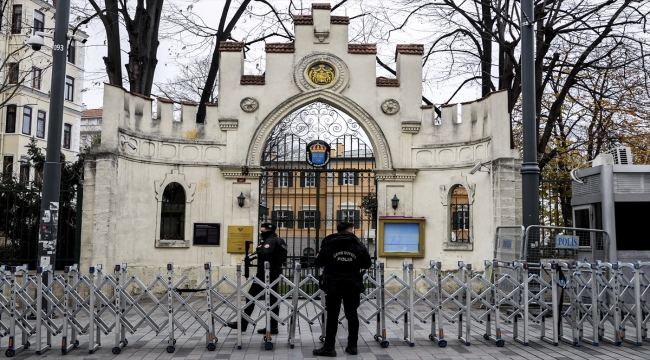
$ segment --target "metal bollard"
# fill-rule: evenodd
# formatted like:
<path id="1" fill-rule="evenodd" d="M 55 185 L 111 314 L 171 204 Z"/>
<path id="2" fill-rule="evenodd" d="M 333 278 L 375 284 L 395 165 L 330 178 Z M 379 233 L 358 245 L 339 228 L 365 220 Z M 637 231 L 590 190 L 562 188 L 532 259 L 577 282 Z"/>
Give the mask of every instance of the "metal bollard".
<path id="1" fill-rule="evenodd" d="M 292 299 L 292 303 L 293 311 L 291 316 L 289 334 L 289 340 L 290 348 L 294 349 L 294 343 L 297 324 L 299 320 L 298 311 L 298 302 L 300 291 L 300 278 L 301 266 L 300 262 L 295 262 L 294 267 L 294 271 Z"/>
<path id="2" fill-rule="evenodd" d="M 273 350 L 273 344 L 271 334 L 271 303 L 270 296 L 271 298 L 270 289 L 270 265 L 268 261 L 265 261 L 264 264 L 265 286 L 264 290 L 265 294 L 265 318 L 266 330 L 265 335 L 263 340 L 265 344 L 265 350 Z"/>

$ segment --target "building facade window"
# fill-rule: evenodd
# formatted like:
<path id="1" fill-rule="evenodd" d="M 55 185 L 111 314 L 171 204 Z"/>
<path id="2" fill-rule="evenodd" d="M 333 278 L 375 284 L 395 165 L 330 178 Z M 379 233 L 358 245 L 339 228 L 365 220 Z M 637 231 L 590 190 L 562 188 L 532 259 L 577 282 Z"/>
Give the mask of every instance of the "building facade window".
<path id="1" fill-rule="evenodd" d="M 65 89 L 65 100 L 72 101 L 74 101 L 74 78 L 70 77 L 71 76 L 66 76 Z"/>
<path id="2" fill-rule="evenodd" d="M 71 139 L 72 125 L 70 124 L 64 124 L 63 142 L 63 146 L 66 150 L 71 148 Z"/>
<path id="3" fill-rule="evenodd" d="M 11 32 L 13 34 L 20 34 L 22 29 L 22 5 L 13 5 L 12 17 Z"/>
<path id="4" fill-rule="evenodd" d="M 14 157 L 12 156 L 4 156 L 3 161 L 2 171 L 3 175 L 3 182 L 6 182 L 5 183 L 10 181 L 13 175 L 13 167 Z"/>
<path id="5" fill-rule="evenodd" d="M 301 175 L 301 186 L 304 187 L 316 187 L 317 185 L 317 176 L 316 172 L 302 172 Z"/>
<path id="6" fill-rule="evenodd" d="M 29 184 L 30 168 L 29 159 L 25 157 L 21 157 L 20 166 L 20 168 L 19 181 L 21 185 L 26 186 Z"/>
<path id="7" fill-rule="evenodd" d="M 274 183 L 274 187 L 292 187 L 293 185 L 293 178 L 292 173 L 288 172 L 275 172 L 274 175 L 273 179 Z"/>
<path id="8" fill-rule="evenodd" d="M 45 14 L 35 9 L 34 14 L 34 33 L 39 32 L 44 32 Z"/>
<path id="9" fill-rule="evenodd" d="M 337 220 L 335 223 L 345 222 L 349 222 L 353 224 L 355 228 L 360 228 L 360 217 L 361 215 L 360 210 L 348 209 L 337 210 Z"/>
<path id="10" fill-rule="evenodd" d="M 8 133 L 15 133 L 16 131 L 16 120 L 17 106 L 15 105 L 9 105 L 5 107 L 7 112 L 6 115 L 6 123 L 5 132 Z"/>
<path id="11" fill-rule="evenodd" d="M 358 185 L 358 173 L 349 171 L 339 172 L 338 183 L 340 185 Z"/>
<path id="12" fill-rule="evenodd" d="M 184 240 L 185 230 L 185 218 L 186 196 L 183 186 L 173 181 L 166 186 L 162 197 L 160 237 L 161 240 Z"/>
<path id="13" fill-rule="evenodd" d="M 450 218 L 451 224 L 450 223 L 451 234 L 450 238 L 452 242 L 470 242 L 470 226 L 471 214 L 468 194 L 466 189 L 461 185 L 456 185 L 451 192 L 451 199 L 450 208 L 451 214 Z"/>
<path id="14" fill-rule="evenodd" d="M 278 228 L 293 228 L 294 220 L 293 215 L 293 211 L 287 210 L 277 210 L 273 211 L 272 218 L 272 223 Z"/>
<path id="15" fill-rule="evenodd" d="M 320 225 L 320 216 L 319 211 L 313 210 L 308 210 L 304 211 L 300 211 L 298 215 L 298 227 L 301 229 L 316 229 L 320 228 L 319 223 Z"/>
<path id="16" fill-rule="evenodd" d="M 39 90 L 41 89 L 42 77 L 42 71 L 40 68 L 34 67 L 32 69 L 32 87 Z"/>
<path id="17" fill-rule="evenodd" d="M 75 40 L 70 40 L 68 48 L 67 57 L 67 61 L 72 64 L 75 64 L 76 49 L 76 45 Z"/>
<path id="18" fill-rule="evenodd" d="M 45 138 L 46 115 L 46 111 L 39 110 L 37 114 L 37 120 L 36 137 L 41 138 L 41 139 Z"/>
<path id="19" fill-rule="evenodd" d="M 23 111 L 23 118 L 22 129 L 22 133 L 26 135 L 31 135 L 32 114 L 32 109 L 29 107 L 24 106 Z"/>
<path id="20" fill-rule="evenodd" d="M 7 68 L 8 82 L 11 84 L 18 84 L 19 80 L 20 71 L 19 70 L 19 64 L 17 63 L 7 63 Z"/>

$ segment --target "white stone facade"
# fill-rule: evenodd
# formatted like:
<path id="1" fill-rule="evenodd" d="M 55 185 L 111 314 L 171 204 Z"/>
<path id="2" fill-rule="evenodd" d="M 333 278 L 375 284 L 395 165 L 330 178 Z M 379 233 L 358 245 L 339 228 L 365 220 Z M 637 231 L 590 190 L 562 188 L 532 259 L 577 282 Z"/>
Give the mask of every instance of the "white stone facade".
<path id="1" fill-rule="evenodd" d="M 181 104 L 180 121 L 175 121 L 172 102 L 159 99 L 153 113 L 151 100 L 112 86 L 105 86 L 101 145 L 93 150 L 85 171 L 82 242 L 82 265 L 128 263 L 132 273 L 155 274 L 170 260 L 179 268 L 200 277 L 204 261 L 209 262 L 223 275 L 233 275 L 242 255 L 226 253 L 226 228 L 230 225 L 259 225 L 259 187 L 261 152 L 273 127 L 292 111 L 315 101 L 327 103 L 353 117 L 367 133 L 375 153 L 379 216 L 425 217 L 425 258 L 386 258 L 387 268 L 401 268 L 401 261 L 414 261 L 417 268 L 428 268 L 429 260 L 441 260 L 445 269 L 454 270 L 458 260 L 473 263 L 481 270 L 483 261 L 492 257 L 495 226 L 519 224 L 521 196 L 518 153 L 510 147 L 510 121 L 506 92 L 497 92 L 474 102 L 444 107 L 438 120 L 432 107 L 422 105 L 422 46 L 401 44 L 396 51 L 397 79 L 376 78 L 374 44 L 348 44 L 347 18 L 330 16 L 330 10 L 315 8 L 312 15 L 295 16 L 295 44 L 267 44 L 266 75 L 254 76 L 243 74 L 243 54 L 239 43 L 222 44 L 218 106 L 208 106 L 205 124 L 196 124 L 196 104 Z M 182 185 L 186 193 L 185 240 L 159 239 L 160 192 L 172 179 Z M 451 243 L 449 203 L 453 186 L 459 184 L 466 187 L 473 210 L 470 226 L 472 238 L 470 243 Z M 221 246 L 192 246 L 192 223 L 221 223 Z M 308 66 L 320 61 L 332 64 L 336 72 L 335 80 L 326 86 L 319 86 L 305 79 Z M 491 171 L 468 172 L 479 161 L 483 162 Z M 390 199 L 396 194 L 401 205 L 393 212 Z M 246 198 L 244 206 L 239 208 L 236 197 L 242 192 Z"/>

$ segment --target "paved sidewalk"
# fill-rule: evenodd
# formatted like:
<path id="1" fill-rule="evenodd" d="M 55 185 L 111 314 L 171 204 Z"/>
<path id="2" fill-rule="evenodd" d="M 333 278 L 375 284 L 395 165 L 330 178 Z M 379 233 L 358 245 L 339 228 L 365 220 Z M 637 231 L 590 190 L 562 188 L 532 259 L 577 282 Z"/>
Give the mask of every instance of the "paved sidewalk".
<path id="1" fill-rule="evenodd" d="M 561 360 L 590 359 L 650 359 L 650 342 L 640 347 L 625 343 L 618 347 L 603 343 L 598 347 L 585 344 L 579 348 L 565 343 L 555 346 L 539 340 L 539 332 L 531 337 L 530 347 L 513 341 L 509 325 L 504 326 L 503 336 L 506 341 L 505 347 L 497 347 L 492 341 L 483 340 L 484 325 L 474 323 L 470 346 L 466 346 L 458 341 L 455 333 L 457 324 L 444 323 L 448 346 L 440 349 L 435 342 L 428 340 L 431 325 L 415 321 L 415 346 L 411 347 L 401 339 L 403 335 L 402 324 L 388 323 L 389 348 L 381 348 L 373 336 L 376 330 L 376 323 L 362 324 L 358 356 L 350 356 L 343 351 L 347 341 L 346 320 L 339 327 L 337 349 L 339 358 L 388 360 L 393 359 L 405 360 L 426 359 L 557 359 Z M 114 355 L 111 351 L 115 337 L 114 333 L 102 336 L 102 347 L 93 354 L 88 353 L 88 335 L 81 335 L 79 347 L 62 356 L 59 348 L 61 340 L 60 335 L 53 338 L 54 348 L 41 355 L 35 355 L 33 348 L 15 353 L 15 359 L 65 358 L 70 359 L 123 359 L 127 360 L 148 359 L 304 359 L 314 358 L 311 350 L 322 345 L 319 339 L 321 328 L 319 323 L 311 325 L 303 319 L 299 322 L 294 349 L 289 349 L 287 327 L 281 327 L 280 334 L 274 337 L 274 350 L 265 350 L 262 338 L 251 326 L 244 334 L 242 350 L 236 348 L 237 335 L 235 331 L 222 326 L 217 333 L 218 340 L 216 352 L 207 351 L 205 344 L 205 331 L 186 317 L 182 324 L 189 328 L 185 335 L 177 334 L 176 352 L 167 354 L 167 332 L 156 334 L 147 327 L 127 336 L 128 344 L 119 355 Z M 7 339 L 0 340 L 3 357 L 7 344 Z"/>

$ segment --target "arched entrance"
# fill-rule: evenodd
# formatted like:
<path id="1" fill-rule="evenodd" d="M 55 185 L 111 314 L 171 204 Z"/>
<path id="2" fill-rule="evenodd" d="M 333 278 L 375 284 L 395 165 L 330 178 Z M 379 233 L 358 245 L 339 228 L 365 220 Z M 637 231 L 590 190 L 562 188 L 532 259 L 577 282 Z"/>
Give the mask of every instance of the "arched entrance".
<path id="1" fill-rule="evenodd" d="M 357 122 L 346 114 L 326 103 L 317 101 L 302 107 L 286 116 L 272 129 L 262 152 L 261 164 L 263 168 L 260 184 L 260 222 L 272 222 L 278 227 L 277 234 L 287 241 L 289 252 L 285 276 L 293 275 L 293 264 L 297 261 L 301 262 L 305 273 L 315 274 L 313 261 L 324 237 L 336 232 L 337 225 L 344 221 L 353 223 L 357 234 L 375 258 L 376 198 L 376 184 L 373 170 L 375 166 L 375 153 L 367 135 Z"/>

